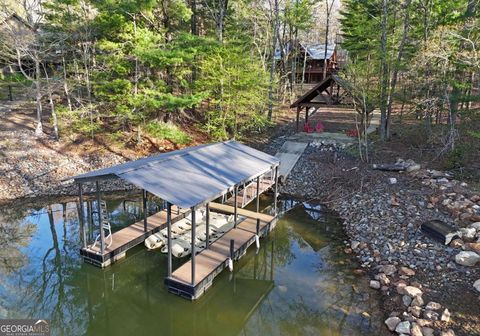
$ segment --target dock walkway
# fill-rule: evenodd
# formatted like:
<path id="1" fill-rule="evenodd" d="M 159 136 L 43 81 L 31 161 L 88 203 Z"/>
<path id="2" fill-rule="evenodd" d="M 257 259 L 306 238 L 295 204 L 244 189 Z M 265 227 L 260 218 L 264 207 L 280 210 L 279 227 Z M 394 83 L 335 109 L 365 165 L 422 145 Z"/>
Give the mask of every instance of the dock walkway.
<path id="1" fill-rule="evenodd" d="M 277 218 L 269 215 L 242 209 L 238 209 L 238 214 L 247 218 L 237 224 L 237 227 L 232 229 L 210 245 L 208 249 L 204 249 L 195 256 L 195 275 L 194 282 L 192 282 L 192 261 L 190 260 L 181 266 L 173 272 L 171 277 L 165 280 L 170 292 L 174 293 L 189 299 L 196 299 L 204 293 L 212 284 L 214 279 L 222 270 L 228 266 L 228 260 L 230 257 L 230 241 L 234 240 L 233 260 L 238 260 L 245 254 L 248 247 L 255 242 L 257 219 L 260 219 L 259 230 L 259 237 L 264 236 L 274 228 Z M 233 207 L 223 204 L 211 203 L 210 208 L 217 211 L 233 213 Z"/>
<path id="2" fill-rule="evenodd" d="M 106 243 L 105 246 L 104 253 L 101 254 L 100 243 L 95 244 L 95 246 L 91 245 L 86 248 L 81 248 L 80 253 L 85 261 L 93 264 L 96 266 L 105 267 L 118 260 L 125 257 L 126 251 L 144 242 L 146 238 L 167 226 L 167 212 L 163 210 L 147 218 L 147 231 L 144 230 L 144 220 L 139 221 L 116 232 L 112 233 L 112 243 L 108 248 Z M 177 207 L 172 207 L 172 223 L 173 223 L 185 217 L 190 211 L 190 209 L 180 209 L 180 212 Z"/>
<path id="3" fill-rule="evenodd" d="M 278 171 L 280 181 L 285 181 L 289 174 L 292 170 L 299 159 L 308 145 L 308 142 L 304 142 L 288 141 L 287 139 L 275 156 L 280 160 L 279 173 Z"/>

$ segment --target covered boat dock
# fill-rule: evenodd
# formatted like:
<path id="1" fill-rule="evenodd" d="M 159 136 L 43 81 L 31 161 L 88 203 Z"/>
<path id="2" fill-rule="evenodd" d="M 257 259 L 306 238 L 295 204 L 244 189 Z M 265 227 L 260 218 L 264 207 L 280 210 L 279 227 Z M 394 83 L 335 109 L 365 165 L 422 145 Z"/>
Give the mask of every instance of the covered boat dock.
<path id="1" fill-rule="evenodd" d="M 276 216 L 278 169 L 280 161 L 275 157 L 249 147 L 232 140 L 223 142 L 198 146 L 161 154 L 103 169 L 74 177 L 74 181 L 79 185 L 80 210 L 83 214 L 83 183 L 95 182 L 97 190 L 97 206 L 99 235 L 93 244 L 87 241 L 83 216 L 80 219 L 84 243 L 80 252 L 85 261 L 104 267 L 125 256 L 126 251 L 142 242 L 165 227 L 167 232 L 168 264 L 166 281 L 169 291 L 189 299 L 197 299 L 211 286 L 216 275 L 227 267 L 233 268 L 233 262 L 243 256 L 249 246 L 255 243 L 259 244 L 259 238 L 274 228 L 277 220 Z M 144 220 L 112 233 L 108 221 L 108 213 L 102 207 L 100 180 L 116 178 L 124 180 L 142 189 L 144 214 Z M 176 270 L 172 268 L 172 224 L 185 218 L 191 222 L 190 241 L 190 259 Z M 216 240 L 210 239 L 210 210 L 233 215 L 233 227 Z M 261 214 L 259 207 L 259 195 L 274 186 L 273 215 Z M 206 216 L 200 219 L 206 223 L 206 242 L 204 248 L 199 248 L 196 243 L 197 237 L 196 230 L 200 208 L 205 208 Z M 161 199 L 165 205 L 161 211 L 151 216 L 147 215 L 147 193 L 151 193 Z M 249 211 L 241 208 L 256 198 L 256 211 Z"/>

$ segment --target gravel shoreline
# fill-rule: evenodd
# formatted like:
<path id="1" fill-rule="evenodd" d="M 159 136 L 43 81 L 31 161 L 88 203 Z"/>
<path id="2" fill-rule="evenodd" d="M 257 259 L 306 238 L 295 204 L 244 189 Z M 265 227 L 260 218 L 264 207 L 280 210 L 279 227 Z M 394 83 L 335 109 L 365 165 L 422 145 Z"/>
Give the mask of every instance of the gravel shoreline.
<path id="1" fill-rule="evenodd" d="M 351 240 L 346 242 L 345 252 L 355 254 L 361 266 L 355 273 L 370 275 L 372 290 L 381 291 L 384 299 L 382 303 L 386 327 L 394 334 L 427 335 L 480 335 L 480 292 L 474 288 L 474 283 L 480 279 L 480 260 L 476 261 L 475 254 L 480 255 L 480 222 L 480 202 L 480 196 L 469 189 L 467 184 L 454 180 L 445 172 L 420 169 L 407 173 L 372 170 L 370 165 L 363 164 L 336 145 L 329 144 L 324 146 L 309 145 L 286 181 L 280 188 L 281 193 L 307 200 L 317 199 L 339 214 L 343 221 L 344 229 Z M 429 220 L 441 220 L 464 233 L 462 239 L 456 239 L 449 245 L 444 245 L 432 239 L 420 230 L 420 225 Z M 471 267 L 459 264 L 456 260 L 461 253 L 467 253 L 475 261 Z M 287 138 L 281 137 L 274 140 L 265 150 L 270 153 L 275 153 Z"/>
<path id="2" fill-rule="evenodd" d="M 480 253 L 480 227 L 445 246 L 431 239 L 420 230 L 420 225 L 427 220 L 440 220 L 457 228 L 471 229 L 475 222 L 480 222 L 480 196 L 469 190 L 466 184 L 454 180 L 444 172 L 432 171 L 423 168 L 409 173 L 385 172 L 371 169 L 369 165 L 362 164 L 339 144 L 330 143 L 309 145 L 286 181 L 279 189 L 282 194 L 306 200 L 318 200 L 339 214 L 343 221 L 344 228 L 350 240 L 345 242 L 345 251 L 356 256 L 362 267 L 355 272 L 359 275 L 367 274 L 371 279 L 371 289 L 380 291 L 384 298 L 382 302 L 386 327 L 394 334 L 427 335 L 471 335 L 480 334 L 480 294 L 473 285 L 480 277 L 480 260 L 471 266 L 462 265 L 455 261 L 460 252 Z M 93 159 L 77 156 L 67 158 L 62 156 L 60 169 L 56 160 L 43 162 L 46 171 L 55 171 L 38 177 L 33 186 L 18 178 L 0 180 L 0 204 L 51 196 L 75 196 L 79 188 L 70 181 L 61 181 L 64 178 L 124 161 L 118 156 L 109 154 L 104 157 L 100 155 Z M 137 188 L 118 180 L 108 180 L 101 183 L 102 191 L 129 191 Z M 275 154 L 287 138 L 284 134 L 258 146 L 267 153 Z M 28 173 L 35 164 L 28 160 L 18 161 L 14 164 L 23 166 L 19 171 Z M 95 185 L 86 183 L 83 190 L 87 195 L 95 191 Z M 14 195 L 9 191 L 16 187 Z"/>

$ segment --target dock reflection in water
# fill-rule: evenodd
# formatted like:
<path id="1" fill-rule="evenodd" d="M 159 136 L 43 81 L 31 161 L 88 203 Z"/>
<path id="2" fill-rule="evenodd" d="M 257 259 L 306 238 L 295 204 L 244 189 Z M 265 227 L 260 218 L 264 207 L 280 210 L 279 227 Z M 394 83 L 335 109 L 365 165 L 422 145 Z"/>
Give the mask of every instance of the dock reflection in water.
<path id="1" fill-rule="evenodd" d="M 141 245 L 128 253 L 126 259 L 103 270 L 83 263 L 79 255 L 81 244 L 78 220 L 78 204 L 74 202 L 28 205 L 20 208 L 4 207 L 0 211 L 0 318 L 33 318 L 50 319 L 54 335 L 143 335 L 148 333 L 166 335 L 376 335 L 385 333 L 381 323 L 369 316 L 379 316 L 377 299 L 369 289 L 366 280 L 353 275 L 354 262 L 343 253 L 341 224 L 334 215 L 325 211 L 322 206 L 298 202 L 294 200 L 283 200 L 280 207 L 285 212 L 274 231 L 262 241 L 258 252 L 253 245 L 244 257 L 237 262 L 233 273 L 225 271 L 216 279 L 212 288 L 197 302 L 193 303 L 168 293 L 163 281 L 166 274 L 167 257 L 159 251 L 148 251 Z M 141 195 L 128 195 L 129 203 L 114 199 L 108 202 L 113 230 L 117 230 L 142 218 Z M 185 260 L 177 260 L 175 268 Z M 88 234 L 95 235 L 94 229 Z"/>

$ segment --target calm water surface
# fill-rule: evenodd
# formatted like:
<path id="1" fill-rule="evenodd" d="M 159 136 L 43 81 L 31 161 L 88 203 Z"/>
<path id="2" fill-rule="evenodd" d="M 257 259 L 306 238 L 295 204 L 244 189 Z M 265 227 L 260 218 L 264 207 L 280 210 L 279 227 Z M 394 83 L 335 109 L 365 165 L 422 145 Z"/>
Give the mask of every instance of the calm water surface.
<path id="1" fill-rule="evenodd" d="M 54 335 L 286 335 L 377 335 L 383 333 L 382 324 L 371 316 L 379 316 L 377 299 L 372 291 L 367 288 L 366 279 L 355 277 L 351 272 L 355 265 L 343 251 L 342 243 L 344 239 L 338 219 L 320 206 L 283 199 L 280 208 L 286 211 L 269 237 L 261 240 L 261 248 L 257 253 L 253 245 L 244 257 L 235 264 L 234 273 L 224 271 L 201 299 L 193 303 L 168 293 L 163 283 L 167 267 L 167 257 L 159 251 L 147 251 L 142 245 L 130 251 L 125 259 L 104 270 L 83 263 L 79 256 L 81 244 L 78 219 L 78 205 L 74 202 L 29 205 L 18 208 L 6 207 L 0 209 L 0 318 L 34 318 L 49 319 Z M 129 195 L 126 204 L 120 200 L 110 200 L 108 204 L 114 231 L 142 218 L 139 195 Z"/>

